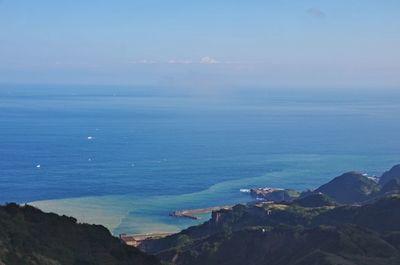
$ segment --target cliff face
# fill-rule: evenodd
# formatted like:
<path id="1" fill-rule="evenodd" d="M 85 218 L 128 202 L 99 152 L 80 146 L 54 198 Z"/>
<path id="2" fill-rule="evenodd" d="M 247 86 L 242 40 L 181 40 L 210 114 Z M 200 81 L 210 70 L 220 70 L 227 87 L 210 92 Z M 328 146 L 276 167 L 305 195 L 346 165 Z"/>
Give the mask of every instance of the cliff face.
<path id="1" fill-rule="evenodd" d="M 25 206 L 21 207 L 15 204 L 9 204 L 5 206 L 0 206 L 0 264 L 13 265 L 25 264 L 30 265 L 112 265 L 126 265 L 130 264 L 145 265 L 158 265 L 160 264 L 157 258 L 143 253 L 137 249 L 126 245 L 120 242 L 120 240 L 112 236 L 106 228 L 98 225 L 78 224 L 74 218 L 54 214 L 44 213 L 37 209 L 30 206 Z"/>
<path id="2" fill-rule="evenodd" d="M 369 205 L 359 206 L 347 206 L 308 208 L 304 208 L 294 204 L 284 205 L 268 204 L 253 206 L 237 206 L 232 209 L 213 214 L 213 219 L 206 223 L 153 243 L 153 249 L 162 260 L 173 264 L 188 265 L 247 264 L 294 265 L 325 264 L 330 265 L 343 264 L 388 265 L 400 264 L 400 197 L 389 197 Z"/>

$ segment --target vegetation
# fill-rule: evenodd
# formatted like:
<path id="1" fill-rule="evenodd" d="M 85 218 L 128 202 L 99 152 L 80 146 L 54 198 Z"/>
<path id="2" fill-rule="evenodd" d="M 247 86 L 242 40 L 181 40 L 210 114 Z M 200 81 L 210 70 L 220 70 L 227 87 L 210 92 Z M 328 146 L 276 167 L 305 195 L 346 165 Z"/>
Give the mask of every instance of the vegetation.
<path id="1" fill-rule="evenodd" d="M 383 186 L 391 180 L 395 179 L 396 180 L 400 182 L 400 165 L 394 165 L 390 170 L 386 172 L 381 176 L 380 181 L 379 183 Z"/>
<path id="2" fill-rule="evenodd" d="M 336 204 L 336 202 L 331 198 L 329 196 L 322 193 L 314 193 L 299 199 L 295 201 L 295 203 L 303 207 L 318 207 L 331 206 L 335 206 Z"/>
<path id="3" fill-rule="evenodd" d="M 360 173 L 354 172 L 349 172 L 335 178 L 331 181 L 317 189 L 316 192 L 320 192 L 327 195 L 335 200 L 336 202 L 344 204 L 357 203 L 361 203 L 366 200 L 375 194 L 379 192 L 380 188 L 379 184 Z"/>
<path id="4" fill-rule="evenodd" d="M 299 198 L 300 194 L 298 191 L 291 189 L 278 189 L 271 192 L 263 193 L 258 193 L 253 190 L 251 190 L 251 194 L 254 198 L 263 199 L 269 201 L 281 202 L 284 201 L 291 201 L 295 199 Z"/>
<path id="5" fill-rule="evenodd" d="M 396 165 L 381 176 L 378 183 L 375 178 L 369 177 L 365 174 L 357 172 L 347 172 L 337 177 L 313 191 L 309 190 L 302 192 L 301 194 L 296 191 L 288 189 L 284 189 L 273 191 L 274 192 L 258 193 L 254 192 L 251 196 L 268 201 L 272 201 L 278 203 L 286 202 L 287 203 L 292 202 L 305 207 L 312 207 L 333 206 L 337 204 L 360 204 L 369 203 L 391 194 L 396 194 L 400 193 L 400 165 Z M 258 189 L 252 189 L 256 191 Z"/>
<path id="6" fill-rule="evenodd" d="M 381 194 L 384 195 L 394 193 L 400 193 L 400 179 L 392 179 L 385 183 L 385 184 L 380 191 Z"/>
<path id="7" fill-rule="evenodd" d="M 147 250 L 156 254 L 166 262 L 173 264 L 189 265 L 212 264 L 248 264 L 295 265 L 324 264 L 328 265 L 341 264 L 355 265 L 360 264 L 383 265 L 400 264 L 400 196 L 391 196 L 369 205 L 359 206 L 349 206 L 305 208 L 296 204 L 274 207 L 273 205 L 239 206 L 235 207 L 231 210 L 214 213 L 211 220 L 202 225 L 185 230 L 178 234 L 159 240 L 146 242 L 144 246 Z"/>
<path id="8" fill-rule="evenodd" d="M 119 239 L 112 236 L 106 228 L 98 225 L 78 224 L 74 218 L 48 213 L 44 213 L 34 207 L 28 206 L 21 207 L 16 204 L 9 204 L 4 206 L 0 206 L 0 264 L 11 265 L 101 265 L 126 265 L 130 264 L 145 265 L 153 265 L 160 264 L 157 258 L 143 253 L 137 249 L 123 244 Z"/>
<path id="9" fill-rule="evenodd" d="M 281 193 L 268 193 L 265 201 L 272 200 L 276 203 L 262 202 L 246 205 L 237 205 L 233 209 L 214 212 L 211 220 L 199 226 L 192 227 L 177 234 L 158 240 L 145 242 L 140 248 L 157 255 L 167 263 L 180 265 L 193 264 L 245 264 L 298 265 L 321 264 L 332 265 L 341 264 L 345 265 L 366 264 L 383 265 L 400 264 L 400 195 L 400 166 L 396 166 L 383 175 L 379 183 L 363 174 L 355 172 L 348 172 L 323 185 L 314 191 L 305 191 L 298 198 Z"/>
<path id="10" fill-rule="evenodd" d="M 307 191 L 300 194 L 286 190 L 273 194 L 278 198 L 280 203 L 258 202 L 247 205 L 237 205 L 229 210 L 225 209 L 212 213 L 212 218 L 203 224 L 189 228 L 177 234 L 160 239 L 148 240 L 140 245 L 141 249 L 157 256 L 166 264 L 187 265 L 239 265 L 246 264 L 259 265 L 263 264 L 278 265 L 389 265 L 400 264 L 400 166 L 395 166 L 383 175 L 379 184 L 365 175 L 355 172 L 345 173 L 314 191 Z M 34 207 L 9 204 L 0 208 L 0 264 L 57 265 L 160 264 L 157 258 L 143 253 L 137 249 L 126 245 L 110 234 L 106 228 L 96 225 L 78 224 L 74 218 L 44 213 Z"/>

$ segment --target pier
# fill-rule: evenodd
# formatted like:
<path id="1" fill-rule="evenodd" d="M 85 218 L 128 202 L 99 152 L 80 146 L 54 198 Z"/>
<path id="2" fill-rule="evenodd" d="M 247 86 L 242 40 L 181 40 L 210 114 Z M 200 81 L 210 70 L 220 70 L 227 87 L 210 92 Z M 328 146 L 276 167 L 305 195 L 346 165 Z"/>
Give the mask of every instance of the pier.
<path id="1" fill-rule="evenodd" d="M 172 212 L 169 215 L 173 217 L 178 217 L 187 218 L 195 220 L 197 220 L 201 219 L 198 215 L 208 213 L 210 213 L 214 211 L 218 211 L 224 209 L 230 209 L 234 206 L 230 205 L 227 205 L 229 206 L 220 206 L 204 208 L 195 209 L 187 210 L 180 210 Z"/>

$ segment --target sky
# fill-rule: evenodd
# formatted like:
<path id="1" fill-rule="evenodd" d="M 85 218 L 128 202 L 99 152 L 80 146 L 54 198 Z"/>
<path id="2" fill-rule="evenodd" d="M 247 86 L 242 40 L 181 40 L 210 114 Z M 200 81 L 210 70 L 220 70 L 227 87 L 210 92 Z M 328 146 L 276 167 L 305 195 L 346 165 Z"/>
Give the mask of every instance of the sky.
<path id="1" fill-rule="evenodd" d="M 203 87 L 283 87 L 400 89 L 400 0 L 237 0 L 203 0 L 199 1 L 161 0 L 0 0 L 0 83 L 73 84 L 147 85 L 181 87 L 196 89 Z"/>

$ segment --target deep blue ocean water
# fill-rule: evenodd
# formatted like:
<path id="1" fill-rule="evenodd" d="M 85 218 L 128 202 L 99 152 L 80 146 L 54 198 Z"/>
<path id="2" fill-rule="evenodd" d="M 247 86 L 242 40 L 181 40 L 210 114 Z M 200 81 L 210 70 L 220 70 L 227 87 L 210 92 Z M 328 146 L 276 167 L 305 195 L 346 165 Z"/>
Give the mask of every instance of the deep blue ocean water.
<path id="1" fill-rule="evenodd" d="M 378 175 L 400 161 L 400 100 L 399 93 L 389 92 L 318 92 L 295 90 L 291 92 L 246 92 L 224 95 L 193 96 L 183 93 L 170 93 L 158 90 L 116 87 L 44 86 L 13 86 L 1 85 L 0 90 L 0 202 L 29 202 L 45 210 L 74 215 L 78 220 L 103 224 L 116 234 L 121 232 L 138 233 L 153 231 L 176 231 L 196 222 L 174 219 L 167 215 L 171 210 L 228 204 L 248 201 L 247 195 L 240 193 L 238 189 L 258 186 L 288 187 L 300 190 L 316 187 L 342 172 L 356 170 Z"/>

